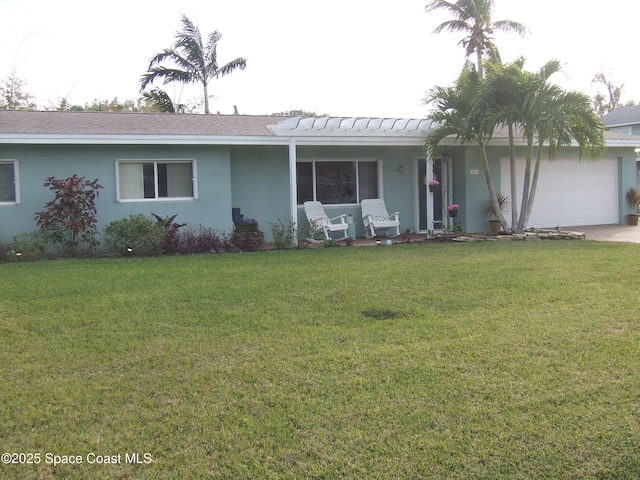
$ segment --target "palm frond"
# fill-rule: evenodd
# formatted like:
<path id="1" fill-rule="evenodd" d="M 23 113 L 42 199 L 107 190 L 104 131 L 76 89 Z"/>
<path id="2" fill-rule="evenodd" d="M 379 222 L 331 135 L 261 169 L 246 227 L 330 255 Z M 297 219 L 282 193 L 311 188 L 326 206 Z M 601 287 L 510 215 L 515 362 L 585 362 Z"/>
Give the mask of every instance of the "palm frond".
<path id="1" fill-rule="evenodd" d="M 142 92 L 143 98 L 151 105 L 153 109 L 160 112 L 175 113 L 176 111 L 173 102 L 168 94 L 163 90 L 158 88 L 154 88 L 149 91 Z"/>
<path id="2" fill-rule="evenodd" d="M 218 77 L 227 75 L 237 69 L 244 70 L 246 67 L 246 59 L 241 57 L 240 57 L 233 60 L 220 68 L 214 76 Z"/>

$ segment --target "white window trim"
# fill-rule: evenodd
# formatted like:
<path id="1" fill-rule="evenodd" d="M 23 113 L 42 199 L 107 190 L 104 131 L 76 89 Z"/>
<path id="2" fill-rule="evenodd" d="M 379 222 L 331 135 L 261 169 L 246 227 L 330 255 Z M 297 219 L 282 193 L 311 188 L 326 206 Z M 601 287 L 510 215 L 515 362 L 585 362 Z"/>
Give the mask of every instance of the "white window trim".
<path id="1" fill-rule="evenodd" d="M 197 163 L 197 159 L 118 159 L 115 163 L 116 202 L 121 203 L 129 203 L 146 202 L 150 203 L 161 202 L 186 202 L 198 200 L 198 188 Z M 154 170 L 157 164 L 166 164 L 187 163 L 192 165 L 192 185 L 193 197 L 161 197 L 151 198 L 129 199 L 124 199 L 120 197 L 120 181 L 119 168 L 120 164 L 141 164 L 144 163 L 154 163 Z M 157 196 L 158 188 L 157 181 L 159 180 L 155 174 L 155 184 L 154 188 Z"/>
<path id="2" fill-rule="evenodd" d="M 316 162 L 357 162 L 376 162 L 377 166 L 377 186 L 379 198 L 383 199 L 383 176 L 382 159 L 376 158 L 306 158 L 302 159 L 298 158 L 298 163 L 312 163 L 313 199 L 317 198 L 316 186 Z M 327 208 L 355 206 L 360 205 L 360 201 L 355 203 L 331 204 L 323 205 Z M 356 164 L 356 193 L 357 199 L 361 201 L 360 194 L 360 179 L 357 173 L 358 169 Z M 302 204 L 298 204 L 297 207 L 302 207 Z"/>
<path id="3" fill-rule="evenodd" d="M 0 202 L 0 206 L 17 206 L 21 204 L 20 186 L 19 164 L 18 160 L 10 159 L 6 159 L 0 160 L 0 163 L 12 163 L 14 171 L 14 185 L 15 201 L 4 202 Z"/>

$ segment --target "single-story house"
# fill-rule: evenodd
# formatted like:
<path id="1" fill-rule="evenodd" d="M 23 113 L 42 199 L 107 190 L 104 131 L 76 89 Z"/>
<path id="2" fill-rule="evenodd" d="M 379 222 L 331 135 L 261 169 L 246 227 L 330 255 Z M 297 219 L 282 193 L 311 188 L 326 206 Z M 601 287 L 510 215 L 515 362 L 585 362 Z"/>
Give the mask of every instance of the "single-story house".
<path id="1" fill-rule="evenodd" d="M 640 135 L 640 105 L 631 105 L 633 106 L 620 107 L 603 116 L 603 121 L 610 132 L 632 135 Z M 636 178 L 637 188 L 640 189 L 640 149 L 636 149 L 637 171 Z"/>
<path id="2" fill-rule="evenodd" d="M 632 105 L 634 106 L 618 107 L 602 117 L 603 122 L 607 127 L 609 131 L 628 134 L 631 135 L 640 135 L 640 105 Z"/>
<path id="3" fill-rule="evenodd" d="M 306 222 L 302 205 L 307 200 L 321 200 L 330 216 L 351 213 L 356 221 L 358 237 L 364 233 L 359 202 L 367 198 L 383 198 L 389 212 L 400 212 L 401 231 L 423 232 L 451 227 L 454 221 L 469 232 L 488 231 L 488 220 L 483 211 L 488 195 L 479 152 L 476 147 L 456 145 L 453 138 L 445 141 L 435 158 L 425 159 L 424 140 L 432 126 L 429 120 L 413 119 L 317 117 L 312 118 L 227 115 L 145 114 L 92 112 L 0 111 L 0 239 L 9 240 L 13 235 L 35 230 L 34 212 L 42 210 L 46 202 L 52 199 L 52 192 L 43 186 L 46 177 L 65 178 L 74 174 L 98 181 L 103 187 L 97 200 L 99 229 L 110 222 L 137 213 L 179 216 L 175 220 L 195 226 L 201 225 L 228 232 L 233 229 L 232 208 L 239 208 L 246 218 L 255 218 L 270 241 L 270 222 L 295 220 L 300 225 Z M 578 161 L 577 148 L 567 148 L 557 160 L 544 163 L 529 227 L 624 223 L 627 210 L 623 193 L 636 182 L 635 148 L 640 145 L 640 137 L 607 132 L 608 151 L 597 161 Z M 489 146 L 491 169 L 497 188 L 508 195 L 509 182 L 507 138 L 495 138 Z M 447 205 L 460 204 L 459 216 L 453 221 L 445 214 Z M 435 178 L 441 183 L 433 193 L 427 187 L 427 181 Z M 518 155 L 524 158 L 524 149 L 520 145 Z"/>

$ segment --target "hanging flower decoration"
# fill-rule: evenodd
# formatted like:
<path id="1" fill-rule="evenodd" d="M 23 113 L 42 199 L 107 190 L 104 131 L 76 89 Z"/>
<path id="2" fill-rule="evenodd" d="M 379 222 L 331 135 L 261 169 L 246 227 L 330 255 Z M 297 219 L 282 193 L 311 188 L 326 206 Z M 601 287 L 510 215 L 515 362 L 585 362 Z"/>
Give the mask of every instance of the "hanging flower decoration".
<path id="1" fill-rule="evenodd" d="M 456 217 L 458 213 L 459 207 L 459 205 L 457 204 L 452 204 L 447 208 L 448 212 L 451 217 Z"/>
<path id="2" fill-rule="evenodd" d="M 434 192 L 437 186 L 438 187 L 440 185 L 439 181 L 435 179 L 431 179 L 427 181 L 425 176 L 425 183 L 426 183 L 428 187 L 430 192 Z"/>

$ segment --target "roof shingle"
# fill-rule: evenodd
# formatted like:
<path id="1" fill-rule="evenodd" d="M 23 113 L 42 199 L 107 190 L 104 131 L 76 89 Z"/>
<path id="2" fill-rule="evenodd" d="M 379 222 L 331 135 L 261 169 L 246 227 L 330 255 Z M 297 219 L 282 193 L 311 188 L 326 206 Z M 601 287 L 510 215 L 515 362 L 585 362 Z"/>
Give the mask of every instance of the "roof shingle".
<path id="1" fill-rule="evenodd" d="M 200 135 L 223 136 L 274 136 L 267 126 L 272 125 L 283 119 L 284 117 L 262 116 L 225 115 L 169 114 L 90 112 L 28 111 L 6 111 L 0 111 L 0 134 L 63 135 Z"/>

